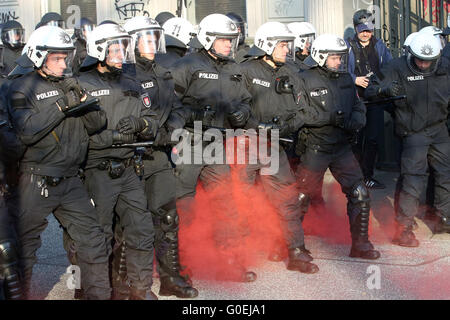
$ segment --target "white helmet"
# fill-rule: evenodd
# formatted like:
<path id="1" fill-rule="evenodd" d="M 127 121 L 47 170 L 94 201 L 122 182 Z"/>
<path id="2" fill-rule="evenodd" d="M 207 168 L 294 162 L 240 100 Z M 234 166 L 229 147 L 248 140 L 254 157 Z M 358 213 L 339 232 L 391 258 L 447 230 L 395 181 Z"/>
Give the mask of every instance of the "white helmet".
<path id="1" fill-rule="evenodd" d="M 442 50 L 445 46 L 445 39 L 443 35 L 443 30 L 437 27 L 433 26 L 429 26 L 425 27 L 418 31 L 421 33 L 426 33 L 434 36 L 438 39 L 439 39 L 441 44 L 441 48 Z"/>
<path id="2" fill-rule="evenodd" d="M 60 28 L 55 26 L 44 26 L 35 30 L 31 35 L 27 43 L 22 52 L 36 68 L 42 68 L 47 63 L 47 57 L 49 53 L 60 53 L 67 54 L 66 59 L 65 57 L 66 68 L 62 76 L 72 76 L 72 65 L 74 56 L 76 51 L 70 35 Z M 44 72 L 49 75 L 53 75 L 45 71 Z"/>
<path id="3" fill-rule="evenodd" d="M 414 32 L 410 34 L 409 34 L 405 40 L 402 47 L 401 51 L 403 56 L 406 56 L 408 52 L 408 47 L 409 47 L 412 40 L 418 33 L 419 32 Z"/>
<path id="4" fill-rule="evenodd" d="M 104 24 L 96 27 L 89 36 L 86 47 L 87 51 L 87 56 L 82 65 L 82 67 L 87 67 L 97 63 L 109 60 L 110 62 L 115 63 L 130 64 L 135 63 L 134 48 L 132 38 L 123 27 L 115 24 Z M 119 45 L 115 47 L 113 52 L 109 47 L 113 45 Z"/>
<path id="5" fill-rule="evenodd" d="M 311 59 L 307 58 L 308 60 L 312 60 L 320 66 L 330 70 L 334 72 L 347 72 L 348 60 L 348 48 L 345 41 L 337 35 L 327 34 L 323 34 L 318 37 L 313 43 L 311 49 Z M 327 64 L 328 57 L 335 55 L 337 55 L 341 57 L 341 63 L 338 68 L 330 68 Z"/>
<path id="6" fill-rule="evenodd" d="M 429 33 L 425 32 L 419 32 L 412 40 L 408 48 L 407 59 L 408 65 L 413 72 L 419 75 L 427 76 L 432 74 L 436 71 L 441 54 L 441 45 L 439 39 Z M 432 63 L 429 68 L 425 70 L 418 67 L 415 62 L 415 58 L 424 61 L 431 61 Z"/>
<path id="7" fill-rule="evenodd" d="M 157 21 L 153 19 L 146 16 L 139 16 L 130 19 L 124 24 L 123 28 L 132 36 L 134 45 L 133 44 L 133 48 L 138 50 L 142 54 L 149 54 L 166 53 L 166 46 L 165 42 L 164 31 Z M 140 39 L 145 39 L 141 42 L 139 42 Z M 150 36 L 150 43 L 148 40 Z"/>
<path id="8" fill-rule="evenodd" d="M 293 47 L 295 36 L 288 28 L 285 24 L 278 22 L 266 22 L 257 29 L 254 40 L 254 46 L 264 51 L 268 55 L 272 55 L 273 52 L 276 46 L 280 41 L 284 41 L 288 42 L 291 47 L 289 52 L 293 58 Z"/>
<path id="9" fill-rule="evenodd" d="M 190 22 L 183 18 L 178 17 L 174 17 L 166 21 L 163 26 L 166 37 L 166 46 L 173 46 L 183 48 L 187 48 L 188 44 L 193 36 L 195 36 L 194 27 Z"/>
<path id="10" fill-rule="evenodd" d="M 294 22 L 287 25 L 289 29 L 295 36 L 294 46 L 302 51 L 304 50 L 305 46 L 309 45 L 310 47 L 316 36 L 316 31 L 314 27 L 311 23 L 307 22 Z"/>
<path id="11" fill-rule="evenodd" d="M 237 27 L 232 20 L 225 15 L 221 14 L 210 14 L 200 21 L 197 37 L 198 40 L 205 50 L 210 50 L 214 54 L 222 58 L 234 58 L 238 43 L 239 37 L 239 32 Z M 231 48 L 230 53 L 226 55 L 219 53 L 214 50 L 213 43 L 218 39 L 230 39 L 231 43 Z"/>

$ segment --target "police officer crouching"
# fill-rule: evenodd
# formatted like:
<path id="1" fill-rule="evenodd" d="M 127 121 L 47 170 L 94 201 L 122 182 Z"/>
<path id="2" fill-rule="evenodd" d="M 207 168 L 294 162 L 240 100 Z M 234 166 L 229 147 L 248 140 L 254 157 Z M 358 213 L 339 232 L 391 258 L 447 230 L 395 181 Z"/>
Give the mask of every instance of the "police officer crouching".
<path id="1" fill-rule="evenodd" d="M 155 231 L 155 248 L 161 285 L 159 295 L 166 296 L 175 295 L 180 298 L 193 298 L 198 296 L 198 292 L 180 273 L 180 266 L 178 244 L 178 214 L 176 208 L 176 197 L 175 188 L 176 182 L 172 166 L 168 159 L 166 146 L 170 143 L 171 133 L 177 128 L 181 128 L 185 122 L 184 118 L 179 119 L 173 109 L 184 109 L 184 107 L 176 96 L 174 90 L 174 84 L 170 72 L 155 62 L 155 54 L 160 53 L 165 54 L 164 32 L 156 20 L 146 17 L 136 17 L 127 21 L 123 28 L 134 38 L 136 58 L 135 76 L 142 88 L 148 95 L 151 110 L 156 112 L 159 125 L 158 132 L 153 145 L 147 150 L 143 156 L 144 171 L 142 173 L 145 183 L 145 188 L 149 208 L 152 214 Z"/>
<path id="2" fill-rule="evenodd" d="M 158 299 L 151 290 L 152 279 L 154 230 L 151 214 L 148 210 L 146 197 L 137 173 L 141 166 L 134 160 L 134 147 L 120 147 L 121 144 L 132 143 L 139 139 L 145 141 L 153 139 L 158 127 L 157 121 L 152 118 L 153 113 L 147 102 L 148 97 L 144 95 L 138 83 L 131 77 L 122 73 L 123 63 L 135 64 L 134 49 L 131 36 L 119 25 L 111 24 L 103 24 L 95 28 L 88 38 L 87 49 L 88 55 L 80 68 L 79 82 L 87 91 L 90 97 L 98 98 L 100 106 L 105 110 L 108 123 L 90 138 L 85 174 L 85 181 L 88 191 L 96 206 L 99 218 L 107 238 L 108 245 L 112 244 L 113 234 L 114 211 L 121 222 L 116 226 L 122 228 L 123 236 L 126 243 L 125 253 L 130 300 L 153 300 Z"/>
<path id="3" fill-rule="evenodd" d="M 24 286 L 23 292 L 24 298 L 28 298 L 33 267 L 36 262 L 36 252 L 41 244 L 40 235 L 47 225 L 46 217 L 52 212 L 74 241 L 77 248 L 78 265 L 81 270 L 81 284 L 85 291 L 85 299 L 109 299 L 111 292 L 108 276 L 108 250 L 101 226 L 97 221 L 96 211 L 78 175 L 78 171 L 86 156 L 89 136 L 107 124 L 105 113 L 97 108 L 81 108 L 81 100 L 85 98 L 79 85 L 74 78 L 70 78 L 72 61 L 75 49 L 69 35 L 59 28 L 52 26 L 44 26 L 33 32 L 27 44 L 28 50 L 19 60 L 21 65 L 35 70 L 12 81 L 7 94 L 7 102 L 14 129 L 27 148 L 20 162 L 20 177 L 18 190 L 21 196 L 20 203 L 20 212 L 17 218 L 17 230 L 20 247 L 20 261 Z"/>
<path id="4" fill-rule="evenodd" d="M 298 168 L 298 174 L 300 189 L 303 194 L 308 195 L 313 194 L 328 167 L 348 198 L 347 211 L 349 218 L 352 241 L 350 257 L 369 259 L 378 259 L 380 255 L 369 241 L 368 236 L 370 209 L 370 200 L 369 193 L 363 181 L 363 176 L 359 165 L 352 152 L 349 140 L 353 135 L 365 125 L 365 106 L 357 96 L 355 86 L 351 77 L 346 68 L 346 59 L 348 55 L 348 51 L 345 41 L 336 35 L 325 34 L 318 37 L 313 43 L 310 56 L 304 62 L 312 67 L 300 74 L 300 90 L 302 94 L 300 101 L 305 126 L 300 130 L 299 142 L 301 151 L 301 162 Z"/>
<path id="5" fill-rule="evenodd" d="M 401 246 L 416 247 L 420 244 L 413 233 L 414 225 L 414 218 L 418 213 L 419 200 L 426 187 L 428 172 L 428 168 L 432 167 L 435 177 L 435 198 L 434 205 L 441 220 L 437 231 L 450 231 L 450 140 L 446 124 L 448 116 L 448 107 L 450 99 L 450 85 L 449 60 L 441 57 L 441 46 L 439 38 L 427 33 L 419 32 L 412 39 L 407 49 L 407 54 L 394 60 L 381 71 L 383 79 L 374 78 L 365 95 L 370 98 L 378 97 L 390 97 L 400 93 L 406 94 L 406 99 L 395 101 L 395 119 L 396 133 L 402 138 L 401 171 L 403 179 L 398 201 L 398 211 L 396 215 L 397 229 L 392 242 Z"/>

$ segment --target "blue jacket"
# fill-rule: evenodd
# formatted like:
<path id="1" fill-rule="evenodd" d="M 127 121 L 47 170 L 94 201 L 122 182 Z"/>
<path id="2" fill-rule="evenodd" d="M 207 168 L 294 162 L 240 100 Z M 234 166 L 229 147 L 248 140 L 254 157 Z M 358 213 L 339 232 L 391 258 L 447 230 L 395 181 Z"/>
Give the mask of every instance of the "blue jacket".
<path id="1" fill-rule="evenodd" d="M 386 46 L 381 39 L 376 39 L 375 49 L 378 55 L 380 60 L 379 62 L 380 70 L 383 66 L 383 65 L 393 59 L 393 58 L 389 50 Z M 356 78 L 355 71 L 355 56 L 353 51 L 347 39 L 346 41 L 347 45 L 349 48 L 349 52 L 348 71 L 352 77 L 354 82 Z M 355 37 L 356 42 L 359 47 L 361 47 L 360 43 L 359 42 Z"/>

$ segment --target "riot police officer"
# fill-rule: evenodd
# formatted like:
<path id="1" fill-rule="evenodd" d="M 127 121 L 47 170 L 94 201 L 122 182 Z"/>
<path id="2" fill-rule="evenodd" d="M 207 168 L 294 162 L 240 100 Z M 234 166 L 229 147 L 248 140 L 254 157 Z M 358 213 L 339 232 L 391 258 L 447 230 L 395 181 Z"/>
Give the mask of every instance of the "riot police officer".
<path id="1" fill-rule="evenodd" d="M 85 168 L 85 181 L 88 191 L 96 206 L 100 222 L 104 229 L 109 245 L 113 239 L 114 210 L 119 218 L 126 246 L 127 274 L 130 285 L 129 299 L 146 300 L 158 299 L 151 290 L 152 278 L 154 233 L 152 218 L 147 206 L 147 200 L 137 173 L 140 163 L 134 159 L 134 148 L 120 146 L 121 144 L 132 143 L 139 139 L 146 141 L 154 138 L 158 126 L 157 122 L 152 116 L 153 114 L 148 96 L 143 93 L 137 82 L 131 77 L 121 72 L 124 63 L 135 64 L 134 49 L 131 36 L 119 25 L 111 24 L 103 24 L 95 28 L 88 38 L 87 47 L 88 54 L 81 67 L 79 79 L 80 83 L 87 91 L 89 96 L 100 99 L 100 105 L 106 112 L 107 124 L 90 138 L 89 150 Z"/>
<path id="2" fill-rule="evenodd" d="M 52 26 L 56 26 L 60 28 L 65 29 L 65 23 L 61 15 L 55 12 L 48 12 L 41 18 L 40 22 L 36 25 L 36 29 L 43 26 L 47 25 Z"/>
<path id="3" fill-rule="evenodd" d="M 165 38 L 166 51 L 164 54 L 158 53 L 155 57 L 155 61 L 164 68 L 169 69 L 175 62 L 186 54 L 188 50 L 188 45 L 193 36 L 195 36 L 194 29 L 193 25 L 188 21 L 183 18 L 175 17 L 166 21 L 162 26 L 164 30 Z"/>
<path id="4" fill-rule="evenodd" d="M 183 104 L 191 107 L 194 112 L 190 123 L 197 121 L 202 121 L 203 126 L 214 126 L 224 128 L 236 128 L 243 127 L 250 116 L 249 102 L 251 97 L 246 88 L 241 70 L 233 60 L 237 46 L 239 32 L 232 20 L 221 14 L 212 14 L 207 16 L 200 22 L 198 34 L 196 40 L 201 46 L 198 51 L 185 56 L 176 62 L 172 68 L 172 73 L 175 83 L 175 89 Z M 238 219 L 238 213 L 236 208 L 230 204 L 232 196 L 229 184 L 231 179 L 229 165 L 217 163 L 210 164 L 206 162 L 200 154 L 196 154 L 197 144 L 203 144 L 205 148 L 209 143 L 194 140 L 190 159 L 201 157 L 202 163 L 185 163 L 177 164 L 177 205 L 182 221 L 191 220 L 187 215 L 193 215 L 192 207 L 198 181 L 201 180 L 211 202 L 212 215 L 216 217 L 222 217 L 223 221 L 216 220 L 214 234 L 221 255 L 226 257 L 229 249 L 239 247 L 239 237 L 243 236 L 245 230 L 229 230 L 228 220 L 232 226 Z M 230 279 L 247 282 L 256 280 L 256 273 L 246 271 L 237 255 L 233 257 L 227 257 Z"/>
<path id="5" fill-rule="evenodd" d="M 90 134 L 94 133 L 105 125 L 106 121 L 105 113 L 97 108 L 81 109 L 82 92 L 77 82 L 71 77 L 71 65 L 75 49 L 69 35 L 59 28 L 52 26 L 44 26 L 33 32 L 27 45 L 29 49 L 19 60 L 27 68 L 34 66 L 36 70 L 12 81 L 7 93 L 7 102 L 14 129 L 27 148 L 20 162 L 21 175 L 19 180 L 20 212 L 17 218 L 17 232 L 20 245 L 20 262 L 23 269 L 24 297 L 28 297 L 33 266 L 36 262 L 36 252 L 41 244 L 40 235 L 47 225 L 46 215 L 52 212 L 74 240 L 77 248 L 78 264 L 81 270 L 81 281 L 87 299 L 110 299 L 110 287 L 108 277 L 108 250 L 101 227 L 97 220 L 97 214 L 78 175 L 78 171 L 85 158 Z"/>
<path id="6" fill-rule="evenodd" d="M 95 27 L 95 25 L 90 19 L 83 17 L 78 21 L 74 28 L 74 32 L 73 39 L 75 39 L 76 54 L 74 60 L 74 74 L 78 74 L 80 66 L 86 57 L 87 53 L 86 48 L 86 44 L 87 38 L 92 31 Z"/>
<path id="7" fill-rule="evenodd" d="M 241 64 L 247 83 L 248 90 L 252 96 L 251 104 L 253 117 L 249 121 L 246 127 L 269 131 L 276 129 L 280 130 L 280 136 L 285 137 L 299 129 L 303 124 L 300 114 L 300 109 L 298 97 L 300 93 L 299 89 L 298 73 L 286 65 L 287 59 L 294 59 L 294 43 L 295 37 L 286 26 L 278 22 L 267 22 L 257 29 L 254 45 L 249 52 L 250 59 Z M 279 146 L 279 169 L 271 175 L 260 175 L 260 179 L 268 198 L 277 210 L 280 219 L 285 240 L 288 246 L 289 256 L 288 269 L 308 273 L 316 273 L 319 268 L 310 262 L 314 259 L 304 245 L 304 234 L 301 223 L 302 210 L 307 208 L 307 198 L 298 195 L 295 176 L 291 169 L 283 146 Z M 247 164 L 241 177 L 246 184 L 253 185 L 263 165 L 259 160 L 257 164 Z M 273 119 L 278 117 L 278 121 Z"/>
<path id="8" fill-rule="evenodd" d="M 180 267 L 178 245 L 178 215 L 176 209 L 176 199 L 175 188 L 176 182 L 172 166 L 168 159 L 167 145 L 170 141 L 171 132 L 177 127 L 181 127 L 185 120 L 177 118 L 177 115 L 171 110 L 183 108 L 174 92 L 174 85 L 170 72 L 155 62 L 155 54 L 160 53 L 164 54 L 165 50 L 164 39 L 164 31 L 155 20 L 147 17 L 136 17 L 127 21 L 124 28 L 133 38 L 135 44 L 136 60 L 135 77 L 148 95 L 151 102 L 151 110 L 156 112 L 159 125 L 158 132 L 154 144 L 143 156 L 144 171 L 142 172 L 145 183 L 145 189 L 148 201 L 148 206 L 152 214 L 155 230 L 155 248 L 161 284 L 159 294 L 164 296 L 173 295 L 182 298 L 193 298 L 198 295 L 198 291 L 190 285 L 180 273 Z"/>
<path id="9" fill-rule="evenodd" d="M 365 125 L 365 106 L 358 98 L 353 80 L 347 70 L 346 61 L 348 50 L 344 40 L 334 35 L 326 34 L 318 37 L 313 43 L 310 56 L 304 62 L 312 68 L 300 74 L 300 83 L 302 115 L 305 125 L 300 131 L 299 142 L 299 149 L 302 149 L 301 162 L 298 169 L 298 175 L 301 192 L 306 195 L 312 194 L 328 168 L 341 186 L 348 200 L 347 207 L 347 213 L 349 217 L 352 245 L 350 256 L 366 259 L 376 259 L 380 257 L 380 253 L 374 249 L 368 238 L 368 231 L 370 211 L 370 200 L 369 193 L 364 183 L 360 167 L 352 152 L 349 140 L 355 133 Z"/>
<path id="10" fill-rule="evenodd" d="M 23 48 L 25 44 L 25 30 L 19 22 L 11 20 L 3 24 L 1 28 L 1 38 L 3 45 L 1 55 L 2 60 L 1 62 L 1 75 L 4 79 L 12 71 L 16 64 L 15 61 L 21 56 Z"/>
<path id="11" fill-rule="evenodd" d="M 295 50 L 295 57 L 294 64 L 298 69 L 303 70 L 307 67 L 302 63 L 310 54 L 310 49 L 312 44 L 316 37 L 316 31 L 314 27 L 311 23 L 307 22 L 294 22 L 287 25 L 289 29 L 294 35 L 296 37 L 294 42 Z"/>
<path id="12" fill-rule="evenodd" d="M 246 55 L 250 48 L 250 46 L 245 43 L 247 33 L 245 20 L 238 14 L 233 12 L 230 12 L 225 15 L 229 18 L 234 22 L 237 27 L 239 31 L 239 41 L 237 50 L 235 60 L 237 63 L 241 63 L 245 59 L 245 55 Z"/>
<path id="13" fill-rule="evenodd" d="M 396 133 L 402 138 L 401 174 L 403 179 L 398 202 L 398 211 L 396 215 L 397 229 L 393 242 L 398 245 L 410 247 L 417 247 L 419 243 L 413 232 L 414 218 L 417 214 L 420 195 L 424 192 L 427 180 L 429 166 L 433 169 L 435 177 L 435 205 L 437 212 L 441 219 L 441 230 L 450 231 L 450 200 L 448 191 L 450 187 L 450 140 L 446 126 L 450 90 L 449 83 L 449 63 L 447 59 L 441 59 L 441 45 L 438 37 L 420 31 L 412 40 L 409 46 L 407 55 L 396 59 L 382 70 L 382 80 L 375 78 L 368 89 L 367 96 L 372 98 L 377 96 L 388 97 L 402 93 L 406 94 L 406 99 L 395 102 L 395 115 Z"/>

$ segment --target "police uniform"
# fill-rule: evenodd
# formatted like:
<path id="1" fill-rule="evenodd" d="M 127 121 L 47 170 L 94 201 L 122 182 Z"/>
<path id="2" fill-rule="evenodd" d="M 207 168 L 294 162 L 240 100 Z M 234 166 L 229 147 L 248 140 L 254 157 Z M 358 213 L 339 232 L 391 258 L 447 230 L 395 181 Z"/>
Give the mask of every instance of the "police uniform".
<path id="1" fill-rule="evenodd" d="M 341 186 L 348 199 L 347 212 L 349 217 L 352 240 L 352 248 L 350 256 L 374 259 L 379 258 L 379 253 L 373 249 L 372 245 L 368 239 L 368 227 L 370 211 L 370 200 L 368 192 L 363 182 L 362 172 L 351 150 L 349 139 L 360 129 L 365 126 L 365 106 L 356 95 L 356 89 L 350 74 L 333 72 L 317 66 L 300 73 L 300 89 L 302 93 L 300 100 L 302 111 L 302 118 L 306 122 L 299 135 L 299 143 L 298 147 L 301 151 L 301 163 L 298 168 L 298 175 L 301 192 L 307 195 L 313 194 L 323 178 L 324 173 L 328 168 Z M 341 112 L 344 119 L 342 124 L 336 120 L 336 116 Z"/>
<path id="2" fill-rule="evenodd" d="M 275 118 L 279 118 L 280 123 L 284 123 L 290 127 L 286 132 L 286 136 L 297 131 L 303 124 L 299 111 L 299 87 L 298 74 L 286 65 L 274 68 L 261 58 L 248 60 L 241 65 L 245 76 L 248 89 L 252 96 L 251 106 L 252 110 L 252 119 L 248 122 L 257 121 L 252 126 L 249 122 L 246 126 L 256 128 L 258 123 L 273 123 Z M 285 239 L 289 249 L 304 247 L 304 235 L 300 219 L 302 215 L 302 204 L 299 200 L 295 176 L 290 167 L 284 147 L 279 146 L 279 169 L 276 173 L 269 175 L 261 175 L 260 179 L 270 201 L 276 208 L 280 218 Z M 264 166 L 258 160 L 258 164 L 247 164 L 241 177 L 246 184 L 253 185 L 259 172 Z"/>
<path id="3" fill-rule="evenodd" d="M 147 200 L 140 180 L 136 173 L 134 157 L 134 148 L 126 147 L 113 147 L 113 135 L 119 121 L 128 116 L 143 117 L 149 125 L 140 135 L 140 139 L 148 140 L 153 137 L 157 126 L 152 118 L 153 114 L 145 96 L 134 79 L 124 74 L 102 73 L 93 68 L 80 74 L 79 79 L 80 85 L 87 91 L 90 98 L 96 98 L 100 100 L 99 104 L 106 113 L 107 119 L 107 124 L 90 137 L 88 155 L 85 167 L 85 183 L 89 193 L 97 209 L 99 220 L 105 232 L 108 245 L 113 241 L 113 231 L 114 211 L 118 216 L 123 232 L 123 237 L 126 243 L 127 275 L 133 292 L 148 292 L 152 284 L 152 273 L 154 232 L 152 218 L 147 206 Z"/>
<path id="4" fill-rule="evenodd" d="M 251 114 L 249 104 L 251 97 L 246 88 L 241 70 L 237 64 L 232 61 L 213 58 L 205 49 L 198 51 L 185 56 L 175 63 L 171 71 L 175 82 L 175 90 L 181 99 L 182 103 L 191 107 L 195 113 L 200 114 L 209 106 L 214 113 L 213 117 L 195 119 L 203 122 L 203 125 L 214 126 L 224 128 L 232 128 L 228 118 L 229 112 L 242 111 L 247 117 Z M 191 164 L 177 164 L 176 170 L 177 184 L 177 198 L 181 200 L 177 203 L 179 210 L 183 214 L 182 219 L 187 223 L 193 218 L 183 215 L 189 212 L 193 214 L 191 206 L 199 179 L 202 183 L 204 188 L 209 194 L 215 217 L 223 217 L 215 220 L 216 225 L 214 235 L 216 243 L 222 247 L 235 247 L 240 244 L 236 241 L 247 231 L 243 230 L 227 230 L 227 221 L 237 221 L 238 215 L 236 208 L 229 204 L 232 197 L 230 186 L 231 179 L 229 164 L 207 164 L 203 161 L 200 165 L 192 162 Z M 196 153 L 195 145 L 203 142 L 193 142 L 190 160 L 203 156 Z M 203 148 L 208 144 L 203 143 Z"/>
<path id="5" fill-rule="evenodd" d="M 382 88 L 396 81 L 403 87 L 406 99 L 394 101 L 394 109 L 396 134 L 402 138 L 401 173 L 403 180 L 398 202 L 399 208 L 396 218 L 400 225 L 410 228 L 414 225 L 414 218 L 417 214 L 420 196 L 425 190 L 429 166 L 432 167 L 435 177 L 435 206 L 440 216 L 448 221 L 448 225 L 450 228 L 450 199 L 449 195 L 450 185 L 450 140 L 446 124 L 448 116 L 448 105 L 450 100 L 449 63 L 448 59 L 441 59 L 436 71 L 431 75 L 427 76 L 415 74 L 408 66 L 406 56 L 394 60 L 387 66 L 381 70 L 383 79 L 373 79 L 366 94 L 370 97 L 374 97 L 380 87 Z"/>
<path id="6" fill-rule="evenodd" d="M 7 100 L 13 126 L 20 139 L 27 147 L 20 164 L 21 173 L 18 190 L 21 196 L 19 217 L 17 219 L 17 232 L 21 248 L 20 259 L 25 283 L 24 294 L 28 294 L 33 266 L 36 262 L 36 252 L 41 245 L 40 235 L 47 225 L 46 217 L 51 211 L 76 243 L 78 263 L 82 274 L 81 281 L 87 299 L 109 299 L 110 293 L 108 274 L 108 249 L 101 227 L 97 221 L 96 211 L 78 175 L 78 171 L 85 158 L 89 141 L 89 135 L 94 133 L 105 125 L 106 117 L 103 111 L 91 111 L 78 116 L 67 117 L 58 107 L 57 102 L 64 94 L 58 82 L 46 80 L 36 70 L 12 81 L 8 91 Z"/>

